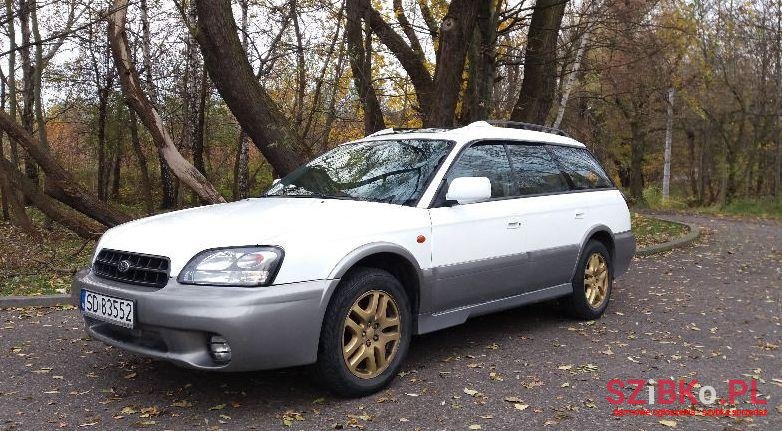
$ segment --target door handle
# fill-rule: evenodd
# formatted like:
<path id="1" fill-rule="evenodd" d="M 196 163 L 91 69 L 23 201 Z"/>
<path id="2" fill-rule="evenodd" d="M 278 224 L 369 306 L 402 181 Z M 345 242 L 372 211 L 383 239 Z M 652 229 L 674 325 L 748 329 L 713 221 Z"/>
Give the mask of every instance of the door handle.
<path id="1" fill-rule="evenodd" d="M 508 219 L 507 228 L 510 229 L 516 229 L 521 228 L 523 224 L 520 218 L 517 218 L 513 217 Z"/>
<path id="2" fill-rule="evenodd" d="M 575 218 L 578 219 L 583 219 L 585 215 L 585 211 L 583 210 L 576 210 L 575 214 Z"/>

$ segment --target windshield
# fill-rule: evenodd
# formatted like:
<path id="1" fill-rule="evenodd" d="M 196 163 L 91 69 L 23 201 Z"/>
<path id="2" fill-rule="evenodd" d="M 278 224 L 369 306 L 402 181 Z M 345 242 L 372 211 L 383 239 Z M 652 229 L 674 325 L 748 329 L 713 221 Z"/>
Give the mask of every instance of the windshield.
<path id="1" fill-rule="evenodd" d="M 265 196 L 310 197 L 365 200 L 405 205 L 414 205 L 420 197 L 433 174 L 449 151 L 451 142 L 440 140 L 407 139 L 405 140 L 388 140 L 361 142 L 338 146 L 291 173 L 272 186 Z"/>

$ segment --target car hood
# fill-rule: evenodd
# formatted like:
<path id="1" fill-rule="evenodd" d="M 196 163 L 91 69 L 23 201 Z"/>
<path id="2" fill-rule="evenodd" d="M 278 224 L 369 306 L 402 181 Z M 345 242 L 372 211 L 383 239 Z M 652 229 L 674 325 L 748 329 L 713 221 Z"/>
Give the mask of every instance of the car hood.
<path id="1" fill-rule="evenodd" d="M 420 224 L 422 209 L 381 203 L 344 200 L 305 198 L 269 198 L 248 199 L 231 203 L 205 206 L 177 211 L 140 219 L 113 228 L 104 233 L 96 249 L 106 248 L 168 257 L 171 261 L 171 273 L 174 277 L 194 255 L 206 249 L 234 246 L 257 245 L 278 245 L 287 250 L 288 244 L 305 242 L 311 245 L 322 244 L 336 238 L 342 240 L 349 236 L 360 237 L 377 230 L 378 225 L 385 225 L 384 230 L 405 219 Z M 414 211 L 418 216 L 410 217 Z"/>

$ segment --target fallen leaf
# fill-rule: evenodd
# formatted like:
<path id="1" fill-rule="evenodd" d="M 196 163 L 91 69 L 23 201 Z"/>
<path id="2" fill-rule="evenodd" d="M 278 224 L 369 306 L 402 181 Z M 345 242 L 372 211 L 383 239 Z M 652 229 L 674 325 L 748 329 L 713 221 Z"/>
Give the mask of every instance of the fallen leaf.
<path id="1" fill-rule="evenodd" d="M 137 413 L 137 411 L 134 407 L 130 406 L 126 406 L 128 407 L 124 407 L 121 411 L 121 414 L 126 415 Z"/>
<path id="2" fill-rule="evenodd" d="M 528 408 L 529 406 L 530 405 L 520 403 L 516 403 L 515 405 L 514 403 L 514 407 L 518 410 L 522 411 Z"/>
<path id="3" fill-rule="evenodd" d="M 468 395 L 472 396 L 473 397 L 482 397 L 483 395 L 478 391 L 473 389 L 465 388 L 464 388 L 463 392 Z"/>
<path id="4" fill-rule="evenodd" d="M 677 426 L 677 422 L 672 420 L 660 420 L 659 423 L 665 426 L 674 428 Z"/>
<path id="5" fill-rule="evenodd" d="M 290 427 L 294 421 L 303 421 L 305 420 L 302 414 L 298 412 L 286 411 L 282 417 L 283 423 L 286 427 Z"/>

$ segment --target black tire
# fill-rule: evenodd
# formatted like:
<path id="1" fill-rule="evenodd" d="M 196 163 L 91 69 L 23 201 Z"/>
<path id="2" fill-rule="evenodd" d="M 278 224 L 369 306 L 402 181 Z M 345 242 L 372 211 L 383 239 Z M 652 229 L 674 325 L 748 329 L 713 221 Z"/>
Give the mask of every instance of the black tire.
<path id="1" fill-rule="evenodd" d="M 604 313 L 609 304 L 612 291 L 613 279 L 613 263 L 609 252 L 606 246 L 601 242 L 594 240 L 590 240 L 583 249 L 574 275 L 572 281 L 573 291 L 569 296 L 565 298 L 565 303 L 567 311 L 572 317 L 585 320 L 592 320 L 600 318 Z M 596 253 L 600 254 L 604 260 L 607 266 L 607 291 L 601 304 L 595 307 L 589 303 L 585 286 L 585 273 L 589 259 Z"/>
<path id="2" fill-rule="evenodd" d="M 348 397 L 359 397 L 372 394 L 384 388 L 391 382 L 398 372 L 409 348 L 413 325 L 409 302 L 403 286 L 393 275 L 386 271 L 374 268 L 357 268 L 344 278 L 334 293 L 325 314 L 319 343 L 318 360 L 314 367 L 315 374 L 320 382 L 326 389 L 339 396 Z M 400 337 L 396 351 L 383 372 L 372 378 L 362 378 L 355 375 L 349 370 L 343 355 L 344 321 L 353 305 L 362 295 L 373 290 L 378 290 L 390 295 L 399 310 L 400 324 Z"/>

